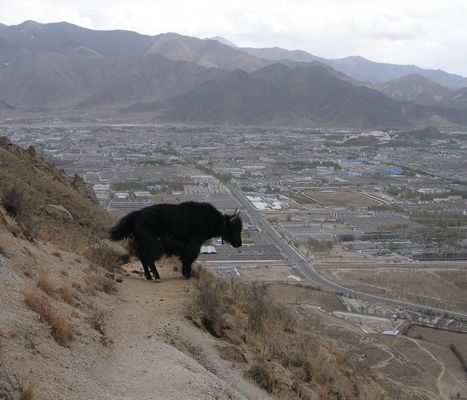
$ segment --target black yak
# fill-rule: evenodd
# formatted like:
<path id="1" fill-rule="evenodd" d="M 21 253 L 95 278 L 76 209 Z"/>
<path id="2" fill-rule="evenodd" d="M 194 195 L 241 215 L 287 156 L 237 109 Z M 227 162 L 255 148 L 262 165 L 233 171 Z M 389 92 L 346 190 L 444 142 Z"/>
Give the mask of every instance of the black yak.
<path id="1" fill-rule="evenodd" d="M 135 255 L 141 260 L 145 273 L 146 279 L 151 280 L 151 270 L 155 279 L 161 279 L 154 263 L 164 255 L 175 255 L 180 257 L 182 264 L 182 272 L 184 277 L 189 278 L 193 261 L 198 257 L 202 244 L 207 240 L 214 237 L 219 237 L 228 242 L 234 247 L 239 248 L 242 244 L 241 238 L 242 222 L 238 212 L 231 215 L 223 214 L 209 203 L 186 202 L 178 204 L 160 204 L 147 207 L 129 214 L 122 218 L 109 232 L 110 239 L 115 241 L 129 239 Z"/>

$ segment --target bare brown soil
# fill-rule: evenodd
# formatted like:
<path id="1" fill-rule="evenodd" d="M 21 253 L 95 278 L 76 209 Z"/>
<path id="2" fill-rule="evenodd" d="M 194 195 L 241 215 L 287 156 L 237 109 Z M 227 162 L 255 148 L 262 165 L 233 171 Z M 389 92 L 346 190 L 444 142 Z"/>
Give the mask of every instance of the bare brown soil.
<path id="1" fill-rule="evenodd" d="M 313 285 L 290 283 L 272 283 L 268 285 L 268 295 L 277 302 L 294 305 L 305 304 L 313 305 L 322 307 L 328 310 L 344 310 L 345 308 L 341 300 L 334 294 L 320 289 L 320 288 Z"/>
<path id="2" fill-rule="evenodd" d="M 344 264 L 341 268 L 320 268 L 321 272 L 332 281 L 360 291 L 429 306 L 456 311 L 467 312 L 467 273 L 465 269 L 451 265 L 439 269 L 432 268 L 428 269 L 414 268 L 382 268 L 369 266 L 365 268 L 346 268 Z"/>
<path id="3" fill-rule="evenodd" d="M 364 207 L 381 204 L 382 203 L 361 193 L 353 191 L 323 191 L 309 190 L 302 193 L 309 198 L 313 199 L 327 206 L 346 207 Z"/>

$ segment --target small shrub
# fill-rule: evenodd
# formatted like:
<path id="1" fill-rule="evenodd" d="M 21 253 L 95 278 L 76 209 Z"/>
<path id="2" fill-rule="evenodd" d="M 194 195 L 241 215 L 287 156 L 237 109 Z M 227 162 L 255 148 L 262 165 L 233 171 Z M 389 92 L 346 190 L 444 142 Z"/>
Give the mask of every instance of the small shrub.
<path id="1" fill-rule="evenodd" d="M 17 184 L 16 184 L 4 189 L 1 195 L 2 204 L 6 212 L 13 218 L 14 218 L 20 227 L 22 232 L 28 239 L 32 240 L 38 233 L 38 227 L 35 222 L 35 217 L 32 212 L 30 199 L 25 190 L 24 190 Z"/>
<path id="2" fill-rule="evenodd" d="M 96 245 L 95 247 L 91 247 L 86 250 L 85 255 L 91 262 L 96 264 L 100 266 L 109 271 L 112 271 L 122 265 L 128 262 L 130 258 L 128 254 L 120 254 L 108 247 L 101 245 Z"/>
<path id="3" fill-rule="evenodd" d="M 18 185 L 13 185 L 5 189 L 2 194 L 2 203 L 5 210 L 12 218 L 24 217 L 23 216 L 26 212 L 27 207 L 26 202 L 24 191 L 20 189 Z"/>

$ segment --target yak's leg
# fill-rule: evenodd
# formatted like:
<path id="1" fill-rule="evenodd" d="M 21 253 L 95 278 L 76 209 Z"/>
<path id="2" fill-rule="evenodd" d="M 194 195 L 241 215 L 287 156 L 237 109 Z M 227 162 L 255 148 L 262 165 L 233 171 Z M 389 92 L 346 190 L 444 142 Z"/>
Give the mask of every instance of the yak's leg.
<path id="1" fill-rule="evenodd" d="M 194 262 L 199 255 L 200 250 L 200 246 L 197 244 L 192 243 L 187 245 L 181 257 L 182 265 L 182 273 L 185 278 L 189 279 L 191 276 L 192 267 L 192 263 Z"/>
<path id="2" fill-rule="evenodd" d="M 152 280 L 150 269 L 153 273 L 155 279 L 160 279 L 158 272 L 154 264 L 155 260 L 159 259 L 161 255 L 160 250 L 161 246 L 159 241 L 156 239 L 155 247 L 153 242 L 154 240 L 150 232 L 144 225 L 140 223 L 135 226 L 135 240 L 137 244 L 137 254 L 141 261 L 145 272 L 146 280 Z"/>
<path id="3" fill-rule="evenodd" d="M 155 280 L 161 280 L 161 278 L 155 265 L 153 263 L 151 269 L 152 270 Z"/>
<path id="4" fill-rule="evenodd" d="M 160 280 L 161 279 L 155 264 L 155 261 L 159 260 L 163 255 L 164 253 L 164 244 L 162 239 L 158 238 L 153 244 L 152 248 L 151 249 L 151 258 L 149 263 L 149 267 L 151 270 L 156 280 Z"/>
<path id="5" fill-rule="evenodd" d="M 151 276 L 149 267 L 146 259 L 144 258 L 140 258 L 142 265 L 143 266 L 145 275 L 147 280 L 151 280 L 152 278 Z"/>
<path id="6" fill-rule="evenodd" d="M 137 241 L 136 242 L 136 249 L 135 254 L 140 260 L 144 269 L 144 272 L 147 280 L 152 280 L 149 268 L 148 257 L 147 251 L 145 247 L 141 242 Z"/>

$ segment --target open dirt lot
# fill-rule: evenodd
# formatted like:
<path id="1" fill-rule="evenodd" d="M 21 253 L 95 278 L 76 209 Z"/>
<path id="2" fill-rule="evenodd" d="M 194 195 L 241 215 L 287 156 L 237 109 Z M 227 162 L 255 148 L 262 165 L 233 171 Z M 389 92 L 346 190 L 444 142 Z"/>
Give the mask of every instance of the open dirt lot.
<path id="1" fill-rule="evenodd" d="M 332 293 L 321 290 L 313 285 L 308 285 L 288 283 L 273 283 L 268 286 L 268 294 L 278 302 L 290 304 L 306 304 L 318 306 L 325 308 L 327 310 L 344 310 L 345 308 L 343 304 L 337 296 Z"/>
<path id="2" fill-rule="evenodd" d="M 429 306 L 463 312 L 467 312 L 467 273 L 465 269 L 452 267 L 448 268 L 432 268 L 428 269 L 412 268 L 379 268 L 375 267 L 355 268 L 320 268 L 320 272 L 331 280 L 335 282 L 360 291 Z"/>
<path id="3" fill-rule="evenodd" d="M 239 271 L 241 280 L 250 282 L 254 281 L 263 282 L 288 281 L 292 282 L 296 281 L 289 276 L 297 276 L 297 274 L 290 265 L 276 265 L 272 264 L 267 266 L 261 265 L 253 265 L 249 266 L 247 265 L 241 265 L 237 267 Z"/>
<path id="4" fill-rule="evenodd" d="M 365 207 L 369 206 L 382 204 L 382 202 L 378 201 L 367 196 L 359 192 L 353 191 L 324 191 L 308 190 L 303 192 L 303 195 L 316 201 L 326 206 L 347 207 Z"/>
<path id="5" fill-rule="evenodd" d="M 407 331 L 406 335 L 413 338 L 419 338 L 424 341 L 447 347 L 451 344 L 456 345 L 461 352 L 467 356 L 467 334 L 463 333 L 430 328 L 421 326 L 414 325 Z"/>

